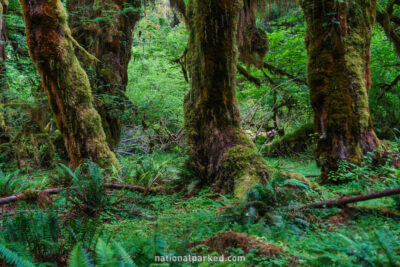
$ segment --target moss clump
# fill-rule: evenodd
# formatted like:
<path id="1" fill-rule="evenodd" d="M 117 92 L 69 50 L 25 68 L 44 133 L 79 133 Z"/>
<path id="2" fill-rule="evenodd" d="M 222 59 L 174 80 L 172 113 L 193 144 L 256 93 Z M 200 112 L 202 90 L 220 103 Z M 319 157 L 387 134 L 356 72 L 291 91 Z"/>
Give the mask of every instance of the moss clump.
<path id="1" fill-rule="evenodd" d="M 256 184 L 265 184 L 267 179 L 269 178 L 269 174 L 270 168 L 268 168 L 265 162 L 261 157 L 257 150 L 253 147 L 249 147 L 244 145 L 236 145 L 225 152 L 224 156 L 225 160 L 225 168 L 226 176 L 232 179 L 234 198 L 241 199 L 251 187 Z"/>
<path id="2" fill-rule="evenodd" d="M 35 202 L 38 198 L 38 193 L 36 191 L 32 190 L 26 190 L 22 192 L 20 199 L 28 202 Z"/>

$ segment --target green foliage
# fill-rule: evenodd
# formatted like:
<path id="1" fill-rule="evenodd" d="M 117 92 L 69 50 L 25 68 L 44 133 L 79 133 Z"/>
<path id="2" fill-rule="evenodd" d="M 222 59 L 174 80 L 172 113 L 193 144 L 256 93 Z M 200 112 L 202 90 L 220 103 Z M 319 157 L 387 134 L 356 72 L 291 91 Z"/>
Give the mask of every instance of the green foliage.
<path id="1" fill-rule="evenodd" d="M 53 259 L 64 252 L 64 248 L 59 245 L 61 234 L 60 221 L 56 214 L 51 212 L 43 214 L 36 212 L 29 212 L 27 213 L 19 213 L 10 219 L 4 222 L 2 234 L 2 238 L 6 241 L 8 245 L 23 251 L 23 250 L 28 251 L 37 259 L 45 261 Z"/>
<path id="2" fill-rule="evenodd" d="M 17 175 L 21 172 L 19 170 L 9 173 L 5 174 L 0 168 L 0 197 L 5 197 L 17 193 L 18 191 L 23 189 L 23 179 L 27 177 Z"/>
<path id="3" fill-rule="evenodd" d="M 78 242 L 72 250 L 69 256 L 68 261 L 68 266 L 71 267 L 89 267 L 93 266 L 93 265 L 89 259 L 87 254 Z"/>
<path id="4" fill-rule="evenodd" d="M 100 237 L 97 242 L 95 253 L 95 260 L 90 260 L 88 253 L 85 252 L 80 243 L 76 244 L 70 254 L 68 264 L 69 267 L 87 267 L 94 266 L 91 262 L 96 262 L 95 266 L 110 266 L 108 267 L 117 266 L 135 267 L 136 266 L 133 260 L 122 246 L 116 242 L 113 242 L 113 246 L 110 246 L 104 242 Z"/>
<path id="5" fill-rule="evenodd" d="M 133 52 L 132 51 L 133 60 L 129 67 L 129 84 L 127 90 L 127 94 L 137 107 L 139 113 L 135 118 L 137 126 L 144 118 L 148 124 L 156 124 L 162 117 L 170 129 L 179 129 L 183 124 L 183 96 L 188 87 L 185 81 L 179 64 L 171 62 L 175 59 L 181 56 L 185 48 L 186 42 L 186 32 L 183 23 L 173 28 L 162 18 L 160 13 L 165 11 L 156 9 L 149 12 L 147 16 L 137 24 L 135 30 Z"/>
<path id="6" fill-rule="evenodd" d="M 83 212 L 87 215 L 91 216 L 95 216 L 104 211 L 112 206 L 111 197 L 106 193 L 106 189 L 104 181 L 104 171 L 94 162 L 87 161 L 83 163 L 73 172 L 65 165 L 61 165 L 69 174 L 73 179 L 74 190 L 67 191 L 66 200 L 74 205 L 74 209 L 78 212 Z"/>
<path id="7" fill-rule="evenodd" d="M 33 263 L 26 259 L 20 256 L 14 252 L 10 250 L 2 244 L 0 242 L 0 262 L 1 264 L 1 259 L 3 259 L 5 263 L 14 265 L 17 267 L 31 267 L 35 266 Z"/>

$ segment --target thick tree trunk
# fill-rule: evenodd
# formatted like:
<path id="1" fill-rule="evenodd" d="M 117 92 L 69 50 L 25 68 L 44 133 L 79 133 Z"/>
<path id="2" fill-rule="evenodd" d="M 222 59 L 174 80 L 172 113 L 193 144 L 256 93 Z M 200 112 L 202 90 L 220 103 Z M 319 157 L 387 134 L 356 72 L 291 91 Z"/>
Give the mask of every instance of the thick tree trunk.
<path id="1" fill-rule="evenodd" d="M 337 170 L 338 160 L 345 160 L 352 163 L 359 164 L 362 160 L 365 153 L 369 151 L 374 151 L 380 144 L 374 132 L 369 110 L 368 93 L 371 83 L 369 64 L 370 60 L 371 39 L 376 9 L 376 0 L 339 1 L 333 0 L 324 1 L 302 0 L 301 3 L 307 22 L 306 44 L 308 52 L 308 81 L 311 91 L 311 101 L 315 114 L 314 123 L 319 136 L 316 152 L 316 160 L 322 171 L 322 177 L 327 180 L 329 172 Z"/>
<path id="2" fill-rule="evenodd" d="M 132 37 L 133 31 L 136 23 L 140 18 L 141 0 L 104 0 L 100 1 L 90 0 L 67 0 L 67 8 L 69 12 L 69 23 L 73 36 L 86 50 L 97 58 L 100 62 L 94 62 L 83 55 L 79 56 L 79 59 L 88 74 L 95 99 L 95 106 L 102 119 L 102 123 L 108 142 L 113 149 L 119 143 L 121 131 L 121 118 L 126 106 L 129 102 L 124 93 L 128 82 L 128 76 L 127 71 L 129 62 L 131 57 Z"/>
<path id="3" fill-rule="evenodd" d="M 240 115 L 235 94 L 235 76 L 238 53 L 237 45 L 237 34 L 239 13 L 243 3 L 239 0 L 218 1 L 212 0 L 191 0 L 188 5 L 188 17 L 190 26 L 189 49 L 189 66 L 191 77 L 191 89 L 185 99 L 185 124 L 188 146 L 189 162 L 192 169 L 202 180 L 203 184 L 213 185 L 215 190 L 223 192 L 233 192 L 236 198 L 242 197 L 251 186 L 257 183 L 263 183 L 268 176 L 267 166 L 257 151 L 254 144 L 244 132 L 240 124 Z"/>
<path id="4" fill-rule="evenodd" d="M 31 57 L 35 63 L 41 77 L 43 86 L 47 91 L 49 102 L 56 119 L 58 128 L 62 134 L 70 159 L 71 168 L 77 167 L 83 159 L 89 159 L 96 162 L 103 167 L 118 166 L 118 161 L 107 145 L 99 114 L 93 107 L 90 84 L 87 75 L 80 65 L 74 51 L 74 41 L 67 23 L 67 14 L 60 0 L 21 0 L 26 28 L 26 37 Z"/>
<path id="5" fill-rule="evenodd" d="M 4 0 L 0 0 L 0 92 L 2 93 L 0 96 L 0 104 L 5 103 L 5 99 L 4 95 L 8 89 L 8 84 L 6 80 L 6 69 L 5 62 L 7 58 L 6 53 L 7 36 L 6 31 L 6 20 L 4 15 L 7 13 L 8 1 Z M 0 109 L 0 144 L 5 143 L 9 141 L 8 131 L 5 119 L 3 110 Z"/>

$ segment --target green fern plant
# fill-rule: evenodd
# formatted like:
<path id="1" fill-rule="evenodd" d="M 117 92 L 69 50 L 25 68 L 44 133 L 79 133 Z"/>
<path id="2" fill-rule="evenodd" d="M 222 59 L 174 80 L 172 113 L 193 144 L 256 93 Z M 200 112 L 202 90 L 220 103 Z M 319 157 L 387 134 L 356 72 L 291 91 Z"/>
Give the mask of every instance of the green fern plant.
<path id="1" fill-rule="evenodd" d="M 106 244 L 100 237 L 97 242 L 95 252 L 95 256 L 92 260 L 89 255 L 83 248 L 81 243 L 78 243 L 73 249 L 70 254 L 68 261 L 68 267 L 89 267 L 94 266 L 92 262 L 95 262 L 95 266 L 114 267 L 124 266 L 129 267 L 136 267 L 136 265 L 132 259 L 126 251 L 121 245 L 116 242 L 112 242 L 112 246 Z"/>
<path id="2" fill-rule="evenodd" d="M 13 265 L 17 267 L 33 267 L 35 266 L 32 262 L 25 258 L 21 256 L 7 248 L 4 244 L 0 243 L 0 263 L 1 265 L 2 261 L 7 264 L 9 264 Z"/>
<path id="3" fill-rule="evenodd" d="M 51 212 L 43 214 L 39 212 L 30 212 L 18 214 L 4 222 L 2 233 L 4 240 L 9 243 L 17 243 L 21 244 L 23 248 L 34 256 L 35 259 L 48 260 L 53 260 L 57 255 L 61 255 L 65 252 L 63 247 L 59 245 L 61 238 L 61 231 L 59 219 L 55 213 Z"/>
<path id="4" fill-rule="evenodd" d="M 22 179 L 18 177 L 19 171 L 19 170 L 9 173 L 5 174 L 0 168 L 0 197 L 3 197 L 8 196 L 14 194 L 23 189 L 23 186 Z"/>
<path id="5" fill-rule="evenodd" d="M 161 182 L 167 176 L 168 170 L 168 165 L 170 162 L 170 160 L 165 160 L 160 163 L 156 161 L 153 157 L 143 157 L 138 160 L 136 169 L 133 175 L 134 181 L 135 184 L 143 186 L 148 187 L 148 188 L 156 184 Z"/>
<path id="6" fill-rule="evenodd" d="M 105 211 L 112 206 L 111 197 L 106 193 L 106 189 L 104 181 L 104 172 L 97 164 L 87 161 L 83 163 L 73 172 L 65 165 L 61 165 L 69 174 L 72 178 L 75 189 L 66 192 L 66 200 L 73 205 L 73 210 L 78 213 L 83 212 L 87 215 L 92 217 L 96 216 L 101 212 Z"/>

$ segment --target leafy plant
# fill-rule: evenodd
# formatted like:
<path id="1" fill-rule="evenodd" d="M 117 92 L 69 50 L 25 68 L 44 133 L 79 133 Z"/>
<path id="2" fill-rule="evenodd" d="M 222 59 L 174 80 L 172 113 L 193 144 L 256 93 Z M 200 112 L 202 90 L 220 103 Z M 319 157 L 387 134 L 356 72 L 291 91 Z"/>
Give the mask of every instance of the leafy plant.
<path id="1" fill-rule="evenodd" d="M 5 263 L 14 265 L 17 267 L 33 267 L 35 266 L 32 262 L 25 258 L 8 249 L 8 248 L 1 243 L 0 244 L 0 265 L 2 262 L 2 258 Z"/>
<path id="2" fill-rule="evenodd" d="M 9 173 L 5 174 L 0 168 L 0 197 L 3 197 L 8 196 L 14 194 L 23 189 L 23 185 L 22 178 L 19 178 L 18 175 L 20 171 L 19 170 Z M 22 186 L 21 184 L 22 181 Z"/>
<path id="3" fill-rule="evenodd" d="M 136 267 L 136 265 L 130 256 L 126 251 L 119 243 L 115 242 L 112 243 L 112 246 L 110 246 L 104 242 L 100 237 L 97 242 L 95 251 L 95 255 L 94 259 L 91 259 L 88 253 L 87 254 L 80 243 L 79 243 L 74 247 L 70 254 L 68 262 L 68 267 L 87 267 L 94 266 L 93 262 L 96 262 L 95 266 L 114 267 L 122 266 L 131 267 Z"/>
<path id="4" fill-rule="evenodd" d="M 106 189 L 104 181 L 104 171 L 95 163 L 88 161 L 82 163 L 73 173 L 66 165 L 61 165 L 69 174 L 72 178 L 73 182 L 74 190 L 67 191 L 66 196 L 68 202 L 72 203 L 76 212 L 80 212 L 83 211 L 87 215 L 92 217 L 97 215 L 101 212 L 103 212 L 112 207 L 112 198 L 106 193 Z"/>

